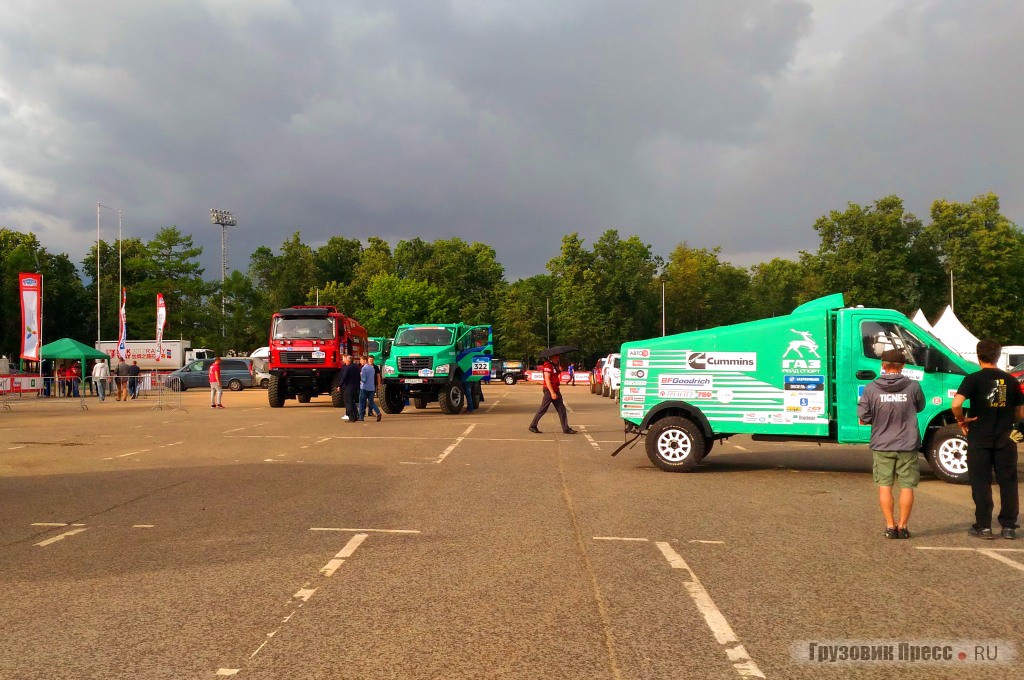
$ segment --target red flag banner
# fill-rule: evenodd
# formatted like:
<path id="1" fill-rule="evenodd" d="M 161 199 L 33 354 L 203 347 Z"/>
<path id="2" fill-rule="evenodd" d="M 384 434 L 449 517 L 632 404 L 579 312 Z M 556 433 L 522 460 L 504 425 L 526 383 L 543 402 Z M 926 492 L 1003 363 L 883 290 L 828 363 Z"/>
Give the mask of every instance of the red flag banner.
<path id="1" fill-rule="evenodd" d="M 157 300 L 156 329 L 157 353 L 157 361 L 159 361 L 163 354 L 162 341 L 163 333 L 166 323 L 166 307 L 164 299 L 161 293 L 157 293 Z"/>
<path id="2" fill-rule="evenodd" d="M 21 358 L 37 361 L 40 359 L 41 337 L 41 321 L 42 275 L 31 273 L 19 273 L 19 286 L 21 302 L 22 324 L 21 341 Z"/>
<path id="3" fill-rule="evenodd" d="M 117 352 L 120 359 L 126 359 L 126 289 L 122 287 L 122 300 L 119 315 L 119 324 L 120 328 Z"/>

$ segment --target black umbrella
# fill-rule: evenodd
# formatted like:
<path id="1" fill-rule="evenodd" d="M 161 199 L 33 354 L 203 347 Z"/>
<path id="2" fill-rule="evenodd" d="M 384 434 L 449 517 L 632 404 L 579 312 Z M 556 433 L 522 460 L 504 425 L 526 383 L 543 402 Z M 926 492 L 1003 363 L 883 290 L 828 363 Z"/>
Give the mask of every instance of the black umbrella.
<path id="1" fill-rule="evenodd" d="M 562 355 L 571 352 L 579 351 L 579 347 L 568 345 L 563 345 L 561 346 L 554 346 L 546 349 L 539 353 L 539 357 L 544 358 L 550 357 L 556 355 Z"/>

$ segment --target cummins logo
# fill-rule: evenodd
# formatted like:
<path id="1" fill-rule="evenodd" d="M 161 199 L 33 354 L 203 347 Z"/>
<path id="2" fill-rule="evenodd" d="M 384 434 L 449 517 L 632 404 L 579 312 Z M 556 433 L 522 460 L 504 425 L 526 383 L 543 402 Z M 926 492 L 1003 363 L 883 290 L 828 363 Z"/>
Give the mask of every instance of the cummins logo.
<path id="1" fill-rule="evenodd" d="M 756 370 L 756 353 L 752 352 L 690 352 L 687 357 L 687 367 L 694 370 Z"/>

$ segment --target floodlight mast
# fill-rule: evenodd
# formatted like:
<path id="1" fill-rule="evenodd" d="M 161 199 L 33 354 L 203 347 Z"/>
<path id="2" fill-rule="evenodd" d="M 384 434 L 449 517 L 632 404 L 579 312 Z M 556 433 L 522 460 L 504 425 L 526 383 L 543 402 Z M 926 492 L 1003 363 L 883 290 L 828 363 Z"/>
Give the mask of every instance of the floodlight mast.
<path id="1" fill-rule="evenodd" d="M 226 253 L 226 230 L 228 226 L 236 226 L 237 222 L 235 218 L 231 212 L 215 209 L 211 209 L 211 223 L 221 227 L 221 246 L 222 254 L 221 263 L 222 285 L 221 295 L 222 299 L 222 338 L 226 338 L 226 316 L 225 293 L 226 271 L 227 266 Z"/>

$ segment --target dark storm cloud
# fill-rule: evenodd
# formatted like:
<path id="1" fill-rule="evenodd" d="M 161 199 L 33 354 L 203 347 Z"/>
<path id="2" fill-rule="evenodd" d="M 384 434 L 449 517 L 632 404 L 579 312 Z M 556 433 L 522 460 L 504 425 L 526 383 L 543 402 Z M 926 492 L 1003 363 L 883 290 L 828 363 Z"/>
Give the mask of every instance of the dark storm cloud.
<path id="1" fill-rule="evenodd" d="M 1014 149 L 954 143 L 946 164 L 934 135 L 960 142 L 968 138 L 962 124 L 976 122 L 987 141 L 1009 126 L 1018 96 L 985 108 L 979 119 L 969 109 L 991 86 L 984 78 L 1011 70 L 1006 61 L 1021 54 L 1005 34 L 1020 11 L 1007 2 L 976 13 L 955 3 L 905 3 L 828 69 L 808 76 L 793 72 L 794 54 L 813 25 L 812 2 L 760 0 L 674 1 L 409 0 L 390 2 L 288 2 L 284 0 L 178 1 L 138 3 L 9 2 L 0 12 L 0 224 L 39 232 L 46 245 L 81 258 L 95 234 L 95 201 L 125 209 L 127 233 L 147 238 L 161 226 L 176 224 L 207 247 L 207 266 L 215 267 L 220 244 L 206 214 L 211 206 L 235 211 L 240 223 L 229 238 L 232 266 L 243 268 L 256 245 L 276 247 L 296 229 L 313 245 L 335 234 L 386 239 L 456 237 L 493 243 L 511 275 L 541 272 L 563 232 L 578 230 L 591 240 L 608 228 L 639 234 L 664 254 L 680 240 L 742 254 L 804 248 L 815 217 L 850 200 L 868 201 L 906 186 L 932 199 L 938 186 L 960 190 L 1006 174 Z M 986 176 L 971 154 L 982 150 L 997 154 Z M 938 93 L 948 76 L 970 79 L 958 92 Z M 976 46 L 995 32 L 997 54 L 982 56 Z M 105 239 L 117 217 L 103 213 Z M 913 183 L 889 186 L 890 177 Z M 914 173 L 919 158 L 930 166 Z M 939 34 L 952 25 L 953 39 Z"/>

